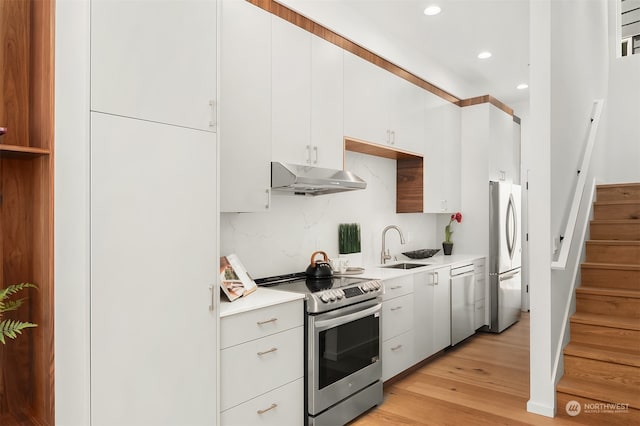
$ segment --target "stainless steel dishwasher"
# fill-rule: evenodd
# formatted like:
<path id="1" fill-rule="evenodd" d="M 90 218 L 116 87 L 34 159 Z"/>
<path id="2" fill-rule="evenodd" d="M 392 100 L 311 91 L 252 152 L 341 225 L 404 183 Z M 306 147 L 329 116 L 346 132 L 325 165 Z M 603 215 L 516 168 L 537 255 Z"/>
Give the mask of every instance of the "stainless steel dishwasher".
<path id="1" fill-rule="evenodd" d="M 469 264 L 452 268 L 451 273 L 451 345 L 454 345 L 475 333 L 474 318 L 474 306 L 475 302 L 474 291 L 474 268 L 473 264 Z"/>

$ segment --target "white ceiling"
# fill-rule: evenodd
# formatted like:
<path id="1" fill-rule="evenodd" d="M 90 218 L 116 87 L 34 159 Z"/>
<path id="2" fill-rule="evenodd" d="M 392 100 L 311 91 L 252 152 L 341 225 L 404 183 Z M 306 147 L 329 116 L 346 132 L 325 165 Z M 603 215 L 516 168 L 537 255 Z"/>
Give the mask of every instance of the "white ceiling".
<path id="1" fill-rule="evenodd" d="M 467 98 L 489 94 L 511 106 L 528 101 L 528 90 L 516 90 L 518 83 L 528 83 L 529 37 L 529 0 L 278 0 L 284 4 L 393 62 L 460 98 Z M 423 14 L 425 7 L 437 3 L 443 10 L 439 15 L 430 17 Z M 484 60 L 478 59 L 477 54 L 484 50 L 492 51 L 493 57 Z"/>

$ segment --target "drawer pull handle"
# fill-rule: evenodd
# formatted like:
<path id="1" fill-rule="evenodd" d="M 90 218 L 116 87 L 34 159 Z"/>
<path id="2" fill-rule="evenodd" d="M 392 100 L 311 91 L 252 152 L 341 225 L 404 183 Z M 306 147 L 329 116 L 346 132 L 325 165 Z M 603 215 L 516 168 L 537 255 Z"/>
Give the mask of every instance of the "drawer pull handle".
<path id="1" fill-rule="evenodd" d="M 401 309 L 402 307 L 403 306 L 398 306 L 390 309 L 391 311 L 395 311 Z"/>
<path id="2" fill-rule="evenodd" d="M 273 322 L 277 321 L 277 318 L 273 318 L 267 320 L 259 321 L 258 320 L 257 325 L 262 325 Z"/>
<path id="3" fill-rule="evenodd" d="M 402 349 L 402 344 L 398 344 L 397 346 L 391 348 L 392 351 L 396 351 L 400 349 L 401 347 Z"/>
<path id="4" fill-rule="evenodd" d="M 403 287 L 399 285 L 395 286 L 390 287 L 391 290 L 399 289 Z"/>
<path id="5" fill-rule="evenodd" d="M 265 409 L 257 410 L 257 414 L 263 414 L 277 407 L 277 405 L 276 403 L 272 403 L 269 407 Z"/>
<path id="6" fill-rule="evenodd" d="M 271 349 L 265 351 L 259 352 L 257 352 L 257 355 L 260 356 L 273 352 L 277 351 L 277 349 L 276 347 L 272 347 Z"/>

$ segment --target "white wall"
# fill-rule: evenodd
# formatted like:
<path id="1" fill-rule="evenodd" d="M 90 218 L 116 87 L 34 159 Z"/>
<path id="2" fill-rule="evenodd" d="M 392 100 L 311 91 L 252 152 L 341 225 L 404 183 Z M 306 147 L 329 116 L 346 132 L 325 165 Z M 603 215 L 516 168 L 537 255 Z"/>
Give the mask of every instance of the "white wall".
<path id="1" fill-rule="evenodd" d="M 396 165 L 395 160 L 348 152 L 346 156 L 346 168 L 366 181 L 368 187 L 364 190 L 313 197 L 273 196 L 271 211 L 263 213 L 221 213 L 221 255 L 237 253 L 252 277 L 257 278 L 285 273 L 305 271 L 313 251 L 323 250 L 331 257 L 338 257 L 338 223 L 360 222 L 363 259 L 365 264 L 380 263 L 381 233 L 385 226 L 392 224 L 399 225 L 408 241 L 402 246 L 397 232 L 392 230 L 387 233 L 387 246 L 392 254 L 406 260 L 402 252 L 423 248 L 441 248 L 444 230 L 435 228 L 435 215 L 417 213 L 413 214 L 396 214 Z"/>
<path id="2" fill-rule="evenodd" d="M 89 181 L 89 1 L 57 0 L 56 4 L 55 87 L 55 166 L 54 189 L 55 221 L 54 226 L 55 300 L 55 423 L 63 426 L 90 425 L 90 323 L 90 319 Z"/>

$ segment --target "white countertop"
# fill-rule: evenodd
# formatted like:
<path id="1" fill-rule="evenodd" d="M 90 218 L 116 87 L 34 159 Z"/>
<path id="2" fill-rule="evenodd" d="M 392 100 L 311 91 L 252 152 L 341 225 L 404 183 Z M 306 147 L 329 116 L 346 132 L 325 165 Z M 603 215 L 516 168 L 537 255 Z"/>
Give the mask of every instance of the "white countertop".
<path id="1" fill-rule="evenodd" d="M 445 255 L 439 254 L 432 257 L 424 259 L 411 259 L 407 258 L 403 260 L 393 261 L 388 262 L 386 265 L 392 265 L 398 263 L 425 264 L 425 268 L 401 269 L 387 268 L 381 267 L 384 265 L 366 265 L 363 273 L 353 276 L 358 277 L 385 280 L 409 275 L 435 268 L 446 266 L 457 266 L 471 263 L 475 259 L 483 258 L 483 255 L 463 254 Z"/>
<path id="2" fill-rule="evenodd" d="M 445 256 L 441 254 L 426 259 L 409 259 L 390 262 L 386 265 L 391 265 L 397 263 L 403 263 L 424 264 L 426 268 L 415 268 L 406 270 L 380 267 L 383 265 L 370 265 L 366 266 L 361 274 L 353 275 L 348 276 L 385 280 L 409 275 L 439 267 L 446 266 L 454 266 L 468 264 L 474 260 L 484 257 L 483 255 L 459 254 Z M 230 302 L 223 296 L 221 296 L 220 307 L 220 317 L 223 317 L 257 309 L 304 298 L 303 294 L 295 293 L 279 290 L 275 290 L 263 287 L 258 287 L 256 291 L 248 295 Z"/>
<path id="3" fill-rule="evenodd" d="M 262 308 L 292 301 L 305 298 L 303 294 L 289 292 L 285 291 L 269 289 L 264 287 L 258 287 L 254 292 L 230 302 L 223 296 L 221 296 L 220 305 L 220 317 L 223 318 L 227 316 Z"/>

